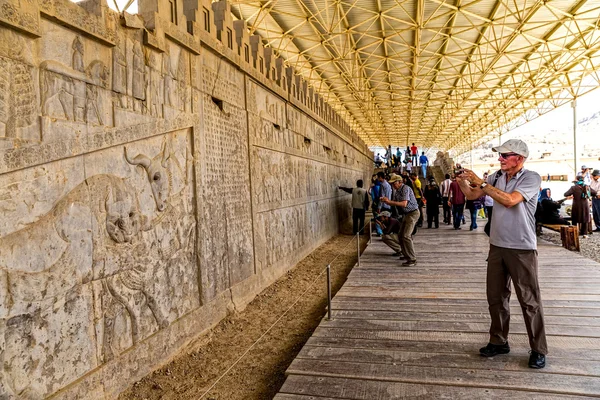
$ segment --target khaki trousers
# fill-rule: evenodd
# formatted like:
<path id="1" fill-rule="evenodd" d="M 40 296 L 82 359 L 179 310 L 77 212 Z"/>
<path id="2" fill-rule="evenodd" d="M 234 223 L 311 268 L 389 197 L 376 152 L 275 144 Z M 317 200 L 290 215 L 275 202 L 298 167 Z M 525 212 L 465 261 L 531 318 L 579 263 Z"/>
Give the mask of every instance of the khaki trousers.
<path id="1" fill-rule="evenodd" d="M 511 279 L 512 281 L 522 310 L 531 349 L 545 355 L 548 351 L 544 326 L 543 309 L 538 280 L 537 250 L 523 250 L 503 248 L 490 245 L 487 273 L 487 296 L 491 320 L 490 333 L 490 343 L 498 345 L 503 344 L 508 340 L 510 316 Z"/>
<path id="2" fill-rule="evenodd" d="M 408 260 L 416 260 L 416 255 L 414 249 L 412 237 L 412 233 L 418 220 L 420 215 L 419 210 L 416 210 L 408 214 L 405 214 L 401 224 L 399 235 L 400 242 L 402 253 L 406 256 Z"/>
<path id="3" fill-rule="evenodd" d="M 382 241 L 393 250 L 397 253 L 401 253 L 401 247 L 399 239 L 398 234 L 390 233 L 392 234 L 384 234 L 382 237 Z"/>

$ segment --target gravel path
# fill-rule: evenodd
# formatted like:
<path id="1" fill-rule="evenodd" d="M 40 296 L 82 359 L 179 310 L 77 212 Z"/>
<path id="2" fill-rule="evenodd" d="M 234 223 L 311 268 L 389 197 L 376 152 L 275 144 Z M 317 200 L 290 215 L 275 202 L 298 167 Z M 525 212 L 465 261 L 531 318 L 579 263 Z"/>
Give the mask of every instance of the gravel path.
<path id="1" fill-rule="evenodd" d="M 580 236 L 580 254 L 585 257 L 593 260 L 600 263 L 600 233 L 595 233 L 584 238 Z M 551 231 L 547 229 L 543 229 L 543 234 L 539 237 L 542 239 L 561 246 L 562 244 L 559 232 Z"/>

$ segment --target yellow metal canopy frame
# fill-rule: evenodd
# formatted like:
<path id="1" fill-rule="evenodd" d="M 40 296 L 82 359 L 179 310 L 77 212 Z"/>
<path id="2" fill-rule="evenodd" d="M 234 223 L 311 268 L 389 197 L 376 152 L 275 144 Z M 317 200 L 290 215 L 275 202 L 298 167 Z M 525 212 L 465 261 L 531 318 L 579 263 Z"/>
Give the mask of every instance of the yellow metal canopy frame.
<path id="1" fill-rule="evenodd" d="M 270 46 L 310 84 L 357 132 L 369 146 L 405 146 L 413 142 L 427 148 L 462 151 L 468 150 L 475 141 L 500 135 L 521 122 L 535 118 L 598 87 L 600 82 L 600 0 L 527 1 L 523 0 L 449 0 L 232 0 L 232 11 L 237 18 L 246 20 L 252 33 L 260 33 L 266 46 Z"/>

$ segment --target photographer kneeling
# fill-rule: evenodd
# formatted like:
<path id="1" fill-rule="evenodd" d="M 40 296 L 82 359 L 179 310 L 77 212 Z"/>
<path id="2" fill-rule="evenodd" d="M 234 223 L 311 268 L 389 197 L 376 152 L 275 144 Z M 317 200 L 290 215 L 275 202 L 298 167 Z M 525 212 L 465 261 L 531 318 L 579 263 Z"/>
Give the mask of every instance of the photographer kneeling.
<path id="1" fill-rule="evenodd" d="M 400 207 L 403 217 L 400 227 L 399 236 L 401 249 L 403 254 L 401 258 L 406 260 L 401 266 L 412 266 L 416 265 L 416 256 L 414 249 L 412 238 L 412 233 L 419 218 L 419 213 L 418 204 L 413 191 L 408 186 L 404 184 L 402 177 L 394 174 L 389 181 L 393 188 L 393 199 L 391 200 L 386 197 L 381 198 L 382 203 L 392 206 Z"/>
<path id="2" fill-rule="evenodd" d="M 383 234 L 382 237 L 382 241 L 395 252 L 393 255 L 397 256 L 401 256 L 402 252 L 399 237 L 398 235 L 400 231 L 401 224 L 396 218 L 392 218 L 390 211 L 385 211 L 380 214 L 376 220 L 376 222 L 382 229 Z"/>

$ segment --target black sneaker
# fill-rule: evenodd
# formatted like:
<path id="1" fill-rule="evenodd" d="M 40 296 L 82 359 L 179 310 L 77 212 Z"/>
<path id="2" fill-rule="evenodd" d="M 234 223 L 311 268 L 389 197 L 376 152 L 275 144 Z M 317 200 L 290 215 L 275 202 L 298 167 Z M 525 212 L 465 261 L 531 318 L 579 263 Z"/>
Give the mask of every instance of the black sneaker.
<path id="1" fill-rule="evenodd" d="M 495 356 L 499 354 L 508 354 L 510 351 L 510 347 L 507 341 L 505 344 L 501 345 L 495 345 L 491 343 L 489 343 L 484 347 L 483 347 L 479 350 L 480 354 L 481 355 L 485 357 L 491 357 Z"/>
<path id="2" fill-rule="evenodd" d="M 528 365 L 531 368 L 537 369 L 541 369 L 545 367 L 546 362 L 545 355 L 539 353 L 535 351 L 531 350 Z"/>
<path id="3" fill-rule="evenodd" d="M 417 262 L 416 260 L 408 260 L 400 265 L 404 266 L 402 267 L 409 267 L 414 266 L 418 263 Z"/>

